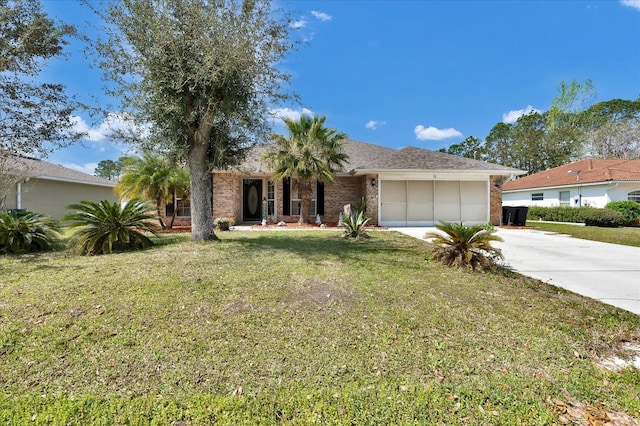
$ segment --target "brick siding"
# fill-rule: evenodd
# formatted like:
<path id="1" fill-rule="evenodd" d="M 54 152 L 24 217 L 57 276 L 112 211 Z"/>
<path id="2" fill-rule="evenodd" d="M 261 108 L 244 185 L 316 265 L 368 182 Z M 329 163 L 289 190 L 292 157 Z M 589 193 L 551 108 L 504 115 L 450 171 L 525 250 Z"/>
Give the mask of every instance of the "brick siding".
<path id="1" fill-rule="evenodd" d="M 490 176 L 490 222 L 495 226 L 501 225 L 502 217 L 502 186 L 504 178 L 501 176 Z"/>

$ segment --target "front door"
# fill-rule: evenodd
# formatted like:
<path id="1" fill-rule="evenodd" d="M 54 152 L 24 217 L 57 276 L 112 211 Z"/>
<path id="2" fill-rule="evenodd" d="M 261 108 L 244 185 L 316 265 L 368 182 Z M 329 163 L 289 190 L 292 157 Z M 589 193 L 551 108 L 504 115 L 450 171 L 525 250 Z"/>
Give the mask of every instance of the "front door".
<path id="1" fill-rule="evenodd" d="M 243 179 L 243 221 L 260 221 L 262 218 L 262 188 L 263 182 L 259 179 Z"/>

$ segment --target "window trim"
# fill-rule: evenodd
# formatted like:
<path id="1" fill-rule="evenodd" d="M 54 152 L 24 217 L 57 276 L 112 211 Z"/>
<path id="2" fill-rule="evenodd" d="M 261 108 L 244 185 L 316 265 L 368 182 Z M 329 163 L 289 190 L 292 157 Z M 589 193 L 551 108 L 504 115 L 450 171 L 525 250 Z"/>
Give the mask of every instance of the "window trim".
<path id="1" fill-rule="evenodd" d="M 558 200 L 559 198 L 559 205 L 562 206 L 571 206 L 571 191 L 559 191 Z M 567 194 L 567 196 L 566 200 L 563 200 L 562 198 L 562 194 Z"/>
<path id="2" fill-rule="evenodd" d="M 627 200 L 630 201 L 634 201 L 638 203 L 640 203 L 640 190 L 633 190 L 635 191 L 630 191 L 627 195 Z"/>
<path id="3" fill-rule="evenodd" d="M 298 187 L 297 186 L 297 179 L 293 178 L 291 179 L 290 202 L 290 216 L 300 216 L 301 206 L 301 200 Z M 312 185 L 313 189 L 313 193 L 310 205 L 309 214 L 311 218 L 317 215 L 317 200 L 318 196 L 317 192 L 317 180 L 314 180 Z"/>
<path id="4" fill-rule="evenodd" d="M 183 198 L 177 198 L 177 196 L 174 200 L 174 208 L 176 213 L 176 217 L 191 217 L 191 209 L 190 198 L 187 197 Z M 188 212 L 188 215 L 183 213 Z"/>

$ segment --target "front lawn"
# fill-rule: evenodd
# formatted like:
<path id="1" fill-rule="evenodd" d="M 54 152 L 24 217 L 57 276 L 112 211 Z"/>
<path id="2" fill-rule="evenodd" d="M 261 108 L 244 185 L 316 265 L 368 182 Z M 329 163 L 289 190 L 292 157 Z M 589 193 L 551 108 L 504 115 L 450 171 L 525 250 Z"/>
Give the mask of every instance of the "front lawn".
<path id="1" fill-rule="evenodd" d="M 427 243 L 392 232 L 374 231 L 371 239 L 350 242 L 332 231 L 220 232 L 221 243 L 191 243 L 186 234 L 170 234 L 160 237 L 165 244 L 146 251 L 94 257 L 79 257 L 63 252 L 34 256 L 0 257 L 0 417 L 2 424 L 319 424 L 552 424 L 579 416 L 630 415 L 640 419 L 640 372 L 630 367 L 615 373 L 598 365 L 619 348 L 618 343 L 640 339 L 640 316 L 523 277 L 469 273 L 425 261 Z"/>
<path id="2" fill-rule="evenodd" d="M 540 230 L 564 234 L 583 239 L 631 246 L 640 247 L 640 227 L 623 227 L 613 228 L 575 225 L 570 224 L 528 221 L 527 226 Z"/>

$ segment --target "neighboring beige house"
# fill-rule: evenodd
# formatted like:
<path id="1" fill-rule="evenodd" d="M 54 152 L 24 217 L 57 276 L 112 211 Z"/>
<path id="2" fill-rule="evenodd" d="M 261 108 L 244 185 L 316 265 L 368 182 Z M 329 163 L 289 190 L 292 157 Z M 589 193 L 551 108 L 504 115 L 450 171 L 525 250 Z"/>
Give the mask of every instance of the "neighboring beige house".
<path id="1" fill-rule="evenodd" d="M 19 180 L 12 185 L 0 206 L 4 209 L 23 209 L 42 214 L 58 219 L 70 212 L 65 207 L 83 201 L 90 201 L 97 202 L 105 199 L 114 202 L 119 201 L 113 190 L 115 182 L 87 174 L 44 161 L 30 158 L 19 157 L 10 162 L 4 161 L 4 171 L 19 176 Z"/>
<path id="2" fill-rule="evenodd" d="M 640 202 L 640 159 L 585 159 L 571 163 L 507 182 L 503 187 L 503 205 L 508 206 L 568 206 L 573 207 L 588 206 L 602 208 L 611 201 L 633 201 Z"/>
<path id="3" fill-rule="evenodd" d="M 408 147 L 398 150 L 347 139 L 344 148 L 350 159 L 344 170 L 338 171 L 334 182 L 317 182 L 311 207 L 312 216 L 320 215 L 322 222 L 338 222 L 340 213 L 347 204 L 356 204 L 364 200 L 372 224 L 384 226 L 432 226 L 440 221 L 464 222 L 468 224 L 490 222 L 496 225 L 501 224 L 502 200 L 502 183 L 507 177 L 526 173 L 517 169 L 414 147 Z M 295 222 L 299 219 L 300 201 L 295 182 L 292 178 L 272 182 L 270 170 L 259 160 L 264 153 L 275 148 L 273 142 L 253 148 L 244 162 L 234 170 L 218 170 L 213 173 L 213 217 L 231 217 L 238 223 L 261 222 L 264 212 L 270 222 Z"/>

